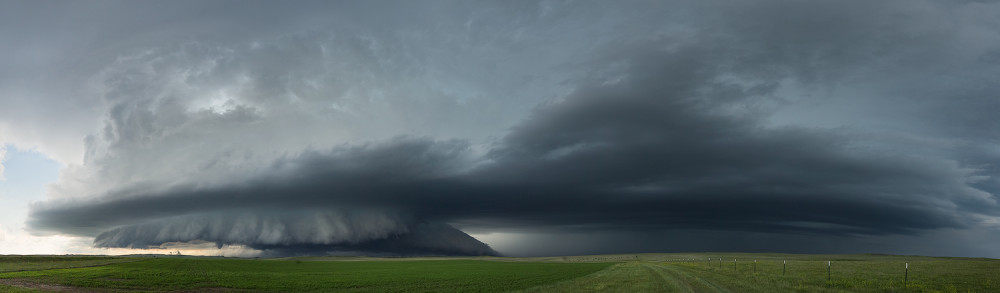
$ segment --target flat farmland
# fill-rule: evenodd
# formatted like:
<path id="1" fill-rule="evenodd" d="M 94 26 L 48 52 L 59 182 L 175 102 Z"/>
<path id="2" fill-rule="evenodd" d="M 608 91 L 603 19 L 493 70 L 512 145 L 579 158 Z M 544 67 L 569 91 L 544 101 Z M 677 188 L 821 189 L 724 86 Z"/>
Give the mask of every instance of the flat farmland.
<path id="1" fill-rule="evenodd" d="M 338 261 L 267 260 L 188 258 L 145 258 L 134 261 L 95 266 L 0 273 L 0 290 L 31 292 L 36 291 L 131 292 L 196 292 L 200 291 L 275 292 L 381 291 L 388 292 L 413 291 L 421 292 L 464 291 L 496 292 L 528 288 L 583 276 L 607 268 L 611 263 L 570 263 L 506 262 L 475 260 Z"/>
<path id="2" fill-rule="evenodd" d="M 636 254 L 526 258 L 487 257 L 465 258 L 404 258 L 314 257 L 272 259 L 246 259 L 190 257 L 0 256 L 0 292 L 332 292 L 673 292 L 1000 292 L 1000 260 L 988 259 L 877 255 L 803 255 L 781 254 L 694 253 L 690 254 Z"/>

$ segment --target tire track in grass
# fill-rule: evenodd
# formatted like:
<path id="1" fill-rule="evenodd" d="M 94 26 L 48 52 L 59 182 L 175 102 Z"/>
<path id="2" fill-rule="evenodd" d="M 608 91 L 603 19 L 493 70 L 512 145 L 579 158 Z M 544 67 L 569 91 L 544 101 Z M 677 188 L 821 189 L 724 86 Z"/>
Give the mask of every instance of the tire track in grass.
<path id="1" fill-rule="evenodd" d="M 47 292 L 81 292 L 85 293 L 100 292 L 107 292 L 105 291 L 100 291 L 96 289 L 83 288 L 54 284 L 44 283 L 28 279 L 18 278 L 16 279 L 0 279 L 0 284 L 23 289 L 28 292 L 34 292 L 38 291 Z M 1 286 L 0 289 L 4 289 Z"/>
<path id="2" fill-rule="evenodd" d="M 134 258 L 136 259 L 111 259 L 101 262 L 82 262 L 68 261 L 58 262 L 59 266 L 41 267 L 17 267 L 17 265 L 22 263 L 10 264 L 4 264 L 9 267 L 0 269 L 0 277 L 4 274 L 33 271 L 40 271 L 79 268 L 85 268 L 106 266 L 110 265 L 144 261 L 147 261 L 151 259 Z"/>
<path id="3" fill-rule="evenodd" d="M 9 271 L 0 272 L 0 284 L 10 287 L 16 288 L 30 292 L 42 291 L 43 292 L 82 292 L 86 293 L 95 292 L 111 292 L 100 288 L 90 288 L 76 287 L 53 283 L 45 282 L 41 280 L 29 278 L 12 278 L 8 275 L 17 273 L 30 272 L 57 271 L 99 267 L 146 261 L 151 259 L 134 258 L 136 259 L 108 259 L 112 261 L 101 263 L 62 263 L 60 267 L 20 268 Z M 132 290 L 116 290 L 113 292 L 132 292 Z M 0 287 L 0 292 L 7 292 L 7 288 Z"/>
<path id="4" fill-rule="evenodd" d="M 733 291 L 700 277 L 695 273 L 674 266 L 640 262 L 629 262 L 615 265 L 594 273 L 574 279 L 527 289 L 521 292 L 658 292 L 709 293 L 731 293 Z"/>
<path id="5" fill-rule="evenodd" d="M 585 276 L 569 280 L 527 289 L 520 292 L 691 292 L 673 279 L 662 277 L 654 271 L 640 263 L 634 262 L 616 264 L 605 269 Z"/>
<path id="6" fill-rule="evenodd" d="M 673 284 L 676 290 L 672 292 L 681 292 L 688 293 L 701 292 L 699 291 L 695 291 L 695 288 L 690 284 L 679 279 L 673 276 L 670 276 L 664 273 L 664 271 L 656 265 L 648 264 L 642 264 L 643 268 L 647 270 L 650 273 L 659 277 L 661 281 Z"/>
<path id="7" fill-rule="evenodd" d="M 674 282 L 682 284 L 691 291 L 685 291 L 687 292 L 712 292 L 731 293 L 731 291 L 710 281 L 704 279 L 687 271 L 674 266 L 650 264 L 643 264 L 646 266 L 655 271 L 663 278 L 668 278 L 674 280 Z"/>

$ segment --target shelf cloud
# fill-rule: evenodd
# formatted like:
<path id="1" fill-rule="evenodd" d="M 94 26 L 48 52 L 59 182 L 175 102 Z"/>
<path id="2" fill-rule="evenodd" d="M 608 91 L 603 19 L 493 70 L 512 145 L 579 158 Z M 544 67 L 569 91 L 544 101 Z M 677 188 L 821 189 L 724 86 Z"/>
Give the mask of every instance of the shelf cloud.
<path id="1" fill-rule="evenodd" d="M 209 9 L 203 20 L 147 32 L 156 38 L 101 36 L 119 40 L 72 69 L 86 76 L 79 84 L 94 114 L 81 137 L 82 162 L 68 164 L 44 201 L 32 203 L 27 226 L 36 235 L 67 234 L 94 238 L 95 247 L 145 248 L 180 242 L 207 241 L 219 245 L 240 245 L 279 256 L 350 251 L 373 254 L 493 255 L 505 253 L 467 235 L 500 232 L 551 235 L 604 235 L 583 253 L 617 252 L 608 233 L 624 233 L 621 242 L 679 230 L 690 239 L 658 239 L 634 250 L 649 250 L 668 242 L 702 243 L 715 235 L 735 235 L 772 250 L 798 251 L 802 238 L 827 239 L 844 249 L 959 254 L 970 246 L 940 244 L 897 251 L 870 243 L 896 243 L 900 237 L 929 237 L 943 231 L 984 231 L 981 241 L 998 238 L 1000 218 L 996 111 L 1000 32 L 994 24 L 1000 7 L 996 2 L 868 1 L 817 3 L 762 1 L 753 3 L 629 1 L 613 4 L 552 1 L 468 3 L 456 2 L 399 3 L 377 2 L 299 7 L 244 7 L 233 15 Z M 279 19 L 267 26 L 253 25 L 249 15 L 273 15 Z M 739 251 L 738 242 L 711 248 Z M 977 247 L 974 253 L 996 256 L 999 252 Z M 178 37 L 185 31 L 200 31 L 195 37 Z M 216 19 L 227 19 L 238 25 L 219 25 Z M 536 254 L 528 247 L 511 254 Z"/>

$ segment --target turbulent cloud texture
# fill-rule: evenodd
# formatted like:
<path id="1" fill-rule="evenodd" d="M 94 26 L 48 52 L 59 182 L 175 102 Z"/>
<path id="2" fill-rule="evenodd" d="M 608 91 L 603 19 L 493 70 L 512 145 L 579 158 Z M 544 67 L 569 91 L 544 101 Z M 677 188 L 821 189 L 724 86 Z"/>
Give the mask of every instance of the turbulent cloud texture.
<path id="1" fill-rule="evenodd" d="M 28 224 L 34 233 L 93 236 L 97 247 L 154 247 L 166 243 L 204 241 L 287 254 L 356 251 L 367 253 L 495 255 L 495 251 L 461 231 L 593 235 L 602 246 L 584 252 L 614 251 L 615 232 L 658 243 L 685 241 L 702 244 L 723 234 L 755 242 L 748 247 L 708 245 L 715 250 L 763 249 L 794 250 L 810 236 L 843 247 L 889 252 L 901 237 L 928 237 L 951 231 L 985 231 L 982 242 L 1000 233 L 996 122 L 1000 43 L 1000 4 L 992 2 L 881 1 L 800 2 L 632 1 L 610 3 L 565 1 L 467 3 L 463 2 L 377 2 L 247 8 L 230 14 L 210 9 L 189 27 L 169 19 L 143 37 L 109 44 L 101 55 L 73 68 L 86 78 L 77 84 L 101 118 L 85 133 L 83 162 L 66 167 L 45 201 L 33 204 Z M 968 246 L 935 244 L 933 254 L 959 254 Z M 688 241 L 651 237 L 667 231 L 682 231 Z M 198 4 L 182 3 L 173 8 L 177 17 Z M 262 15 L 275 20 L 266 25 L 248 21 Z M 998 256 L 1000 252 L 977 248 L 973 254 Z M 190 29 L 201 31 L 193 37 L 177 37 Z M 222 26 L 213 16 L 233 22 Z"/>
<path id="2" fill-rule="evenodd" d="M 188 242 L 194 240 L 213 242 L 220 248 L 224 245 L 241 245 L 262 250 L 278 250 L 277 255 L 307 252 L 328 253 L 335 251 L 355 251 L 361 253 L 491 255 L 498 254 L 486 245 L 447 225 L 438 223 L 424 223 L 414 224 L 399 217 L 368 211 L 335 212 L 331 211 L 318 212 L 297 210 L 278 213 L 258 210 L 253 210 L 240 213 L 216 213 L 158 220 L 137 225 L 123 226 L 103 232 L 95 238 L 94 243 L 96 247 L 151 247 L 174 242 Z"/>

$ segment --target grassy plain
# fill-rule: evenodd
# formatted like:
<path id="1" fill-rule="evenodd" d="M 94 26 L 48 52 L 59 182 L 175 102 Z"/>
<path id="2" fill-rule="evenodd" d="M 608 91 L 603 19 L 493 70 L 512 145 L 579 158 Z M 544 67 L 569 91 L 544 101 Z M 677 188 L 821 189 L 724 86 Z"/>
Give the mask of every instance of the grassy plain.
<path id="1" fill-rule="evenodd" d="M 530 288 L 525 292 L 572 292 L 595 291 L 622 292 L 1000 292 L 1000 260 L 994 259 L 926 257 L 921 256 L 756 254 L 730 253 L 699 253 L 695 254 L 650 254 L 638 255 L 638 261 L 626 261 L 597 273 L 567 281 Z M 585 256 L 569 258 L 566 261 L 598 261 L 627 258 L 620 256 Z"/>
<path id="2" fill-rule="evenodd" d="M 19 271 L 32 271 L 63 268 L 88 267 L 141 260 L 137 258 L 98 256 L 0 256 L 0 273 Z"/>
<path id="3" fill-rule="evenodd" d="M 365 261 L 319 261 L 188 258 L 146 258 L 138 261 L 90 267 L 14 272 L 0 274 L 1 290 L 27 287 L 49 290 L 172 292 L 216 291 L 279 292 L 348 292 L 353 291 L 412 292 L 468 291 L 493 292 L 521 289 L 583 276 L 604 269 L 609 263 L 575 263 L 508 262 L 473 260 Z"/>
<path id="4" fill-rule="evenodd" d="M 385 258 L 317 257 L 277 259 L 246 259 L 151 257 L 41 257 L 0 256 L 0 292 L 66 291 L 71 292 L 307 292 L 353 291 L 424 292 L 457 291 L 496 292 L 509 291 L 532 292 L 896 292 L 1000 292 L 1000 260 L 988 259 L 874 255 L 803 255 L 781 254 L 696 253 L 692 254 L 639 254 L 530 258 Z M 909 263 L 910 268 L 904 285 L 904 263 Z M 782 261 L 788 262 L 782 274 Z M 828 276 L 827 261 L 831 262 Z"/>

